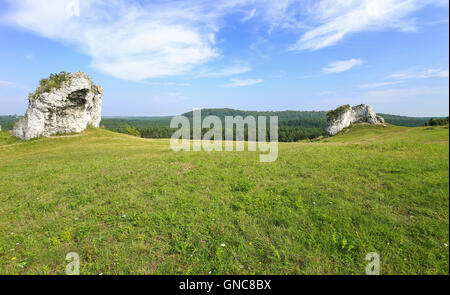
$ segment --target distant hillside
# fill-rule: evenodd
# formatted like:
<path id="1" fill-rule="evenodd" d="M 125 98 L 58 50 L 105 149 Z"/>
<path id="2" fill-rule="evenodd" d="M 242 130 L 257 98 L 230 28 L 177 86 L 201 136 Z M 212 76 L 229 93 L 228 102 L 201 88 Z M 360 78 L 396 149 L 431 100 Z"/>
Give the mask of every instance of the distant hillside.
<path id="1" fill-rule="evenodd" d="M 425 122 L 428 122 L 430 119 L 430 117 L 414 117 L 400 116 L 381 113 L 377 114 L 381 116 L 385 119 L 387 123 L 394 125 L 400 126 L 413 127 L 424 126 Z"/>
<path id="2" fill-rule="evenodd" d="M 115 128 L 121 128 L 127 125 L 127 124 L 134 127 L 139 128 L 153 126 L 162 126 L 166 127 L 170 126 L 170 123 L 172 116 L 145 117 L 125 117 L 115 116 L 107 117 L 103 116 L 101 123 L 106 129 L 111 130 Z"/>
<path id="3" fill-rule="evenodd" d="M 223 119 L 226 116 L 235 116 L 240 115 L 244 117 L 249 115 L 256 116 L 278 116 L 280 124 L 289 126 L 310 127 L 322 127 L 326 126 L 326 111 L 295 111 L 291 110 L 283 111 L 246 111 L 227 108 L 218 108 L 216 109 L 202 109 L 202 116 L 215 115 Z M 127 116 L 104 116 L 102 119 L 102 125 L 108 129 L 121 128 L 127 124 L 131 126 L 138 127 L 160 126 L 169 127 L 172 116 L 133 117 Z M 423 126 L 431 117 L 414 117 L 402 116 L 380 113 L 378 114 L 385 118 L 387 123 L 394 125 L 412 127 Z M 13 114 L 8 116 L 0 116 L 0 124 L 3 130 L 11 130 L 13 126 L 21 117 Z M 182 114 L 192 119 L 192 111 Z"/>
<path id="4" fill-rule="evenodd" d="M 224 108 L 226 109 L 202 109 L 202 116 L 215 115 L 222 119 L 226 116 L 235 116 L 240 115 L 244 117 L 249 115 L 256 116 L 278 116 L 280 125 L 310 127 L 326 127 L 326 111 L 280 111 L 276 112 L 258 111 L 246 111 Z M 379 113 L 380 116 L 384 117 L 387 123 L 394 125 L 410 127 L 424 126 L 424 125 L 431 117 L 413 117 L 401 116 Z M 192 119 L 192 111 L 182 114 Z"/>
<path id="5" fill-rule="evenodd" d="M 283 111 L 247 111 L 226 108 L 202 109 L 202 116 L 215 115 L 223 119 L 226 116 L 239 116 L 237 115 L 246 116 L 250 115 L 253 116 L 278 116 L 280 121 L 298 120 L 303 119 L 323 119 L 326 115 L 326 111 L 295 111 L 291 110 Z M 192 118 L 192 111 L 182 114 L 182 115 L 187 117 Z"/>
<path id="6" fill-rule="evenodd" d="M 284 111 L 247 111 L 225 108 L 218 108 L 216 109 L 202 109 L 202 117 L 213 115 L 217 116 L 223 120 L 227 116 L 240 116 L 244 117 L 249 116 L 278 116 L 279 126 L 279 141 L 284 142 L 294 142 L 299 140 L 315 138 L 321 136 L 326 136 L 326 111 L 294 111 L 290 110 Z M 101 124 L 106 129 L 117 132 L 129 134 L 146 138 L 170 138 L 175 130 L 170 128 L 170 123 L 172 116 L 150 117 L 117 117 L 103 117 Z M 410 117 L 385 114 L 379 114 L 385 118 L 386 122 L 393 125 L 409 127 L 424 126 L 429 121 L 430 117 Z M 19 120 L 20 116 L 0 116 L 0 124 L 3 130 L 11 130 L 15 123 Z M 193 111 L 182 114 L 192 120 Z M 205 128 L 203 132 L 208 131 Z"/>
<path id="7" fill-rule="evenodd" d="M 11 115 L 9 116 L 0 116 L 0 125 L 2 130 L 12 130 L 13 127 L 16 122 L 19 121 L 20 117 L 20 116 L 15 115 Z"/>

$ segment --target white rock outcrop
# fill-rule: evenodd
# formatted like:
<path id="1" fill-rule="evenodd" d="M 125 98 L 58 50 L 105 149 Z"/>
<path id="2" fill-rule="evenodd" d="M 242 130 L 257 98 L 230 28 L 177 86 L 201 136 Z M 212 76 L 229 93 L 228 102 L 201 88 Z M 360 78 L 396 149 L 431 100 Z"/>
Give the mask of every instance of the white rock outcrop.
<path id="1" fill-rule="evenodd" d="M 368 105 L 362 104 L 357 106 L 351 107 L 348 105 L 342 106 L 335 110 L 328 113 L 327 116 L 327 131 L 329 136 L 333 136 L 345 128 L 349 127 L 352 124 L 365 123 L 375 125 L 385 125 L 384 118 L 377 115 L 372 107 Z"/>
<path id="2" fill-rule="evenodd" d="M 47 137 L 55 134 L 76 133 L 83 131 L 90 125 L 94 127 L 99 127 L 101 119 L 103 88 L 93 84 L 87 74 L 83 72 L 79 72 L 71 74 L 65 74 L 65 81 L 58 86 L 43 92 L 38 88 L 35 94 L 29 96 L 29 105 L 25 115 L 14 127 L 12 132 L 13 136 L 26 140 L 42 136 Z"/>

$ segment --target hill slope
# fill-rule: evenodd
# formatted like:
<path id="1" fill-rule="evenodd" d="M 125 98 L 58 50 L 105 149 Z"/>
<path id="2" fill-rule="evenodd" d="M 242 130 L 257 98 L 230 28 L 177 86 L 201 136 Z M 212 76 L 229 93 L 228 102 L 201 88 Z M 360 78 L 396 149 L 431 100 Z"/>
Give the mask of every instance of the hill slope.
<path id="1" fill-rule="evenodd" d="M 309 127 L 326 127 L 326 111 L 279 111 L 275 112 L 263 111 L 245 111 L 226 108 L 224 109 L 202 109 L 203 116 L 212 115 L 216 115 L 223 119 L 226 116 L 235 116 L 239 115 L 244 116 L 250 115 L 257 116 L 279 116 L 279 122 L 284 122 L 290 126 L 298 126 Z M 169 127 L 172 116 L 146 117 L 104 116 L 101 123 L 109 130 L 116 130 L 122 128 L 128 125 L 138 128 L 157 127 Z M 385 119 L 387 123 L 400 126 L 414 127 L 423 126 L 425 122 L 429 121 L 430 117 L 414 117 L 400 116 L 380 113 Z M 20 116 L 15 115 L 13 116 L 0 116 L 0 124 L 4 130 L 11 130 L 14 124 L 19 120 Z M 192 112 L 182 114 L 192 118 Z M 314 125 L 310 126 L 311 122 Z"/>
<path id="2" fill-rule="evenodd" d="M 213 115 L 220 117 L 222 120 L 226 116 L 237 116 L 239 115 L 244 117 L 249 115 L 252 116 L 278 116 L 281 124 L 292 126 L 317 127 L 326 127 L 326 111 L 247 111 L 224 108 L 226 109 L 202 109 L 202 116 Z M 398 126 L 415 127 L 424 126 L 425 122 L 429 121 L 430 117 L 416 117 L 400 116 L 380 113 L 379 115 L 383 116 L 387 123 Z M 182 115 L 192 118 L 192 112 L 187 112 Z"/>
<path id="3" fill-rule="evenodd" d="M 260 163 L 256 152 L 212 153 L 172 152 L 168 140 L 148 140 L 98 129 L 90 130 L 79 136 L 48 138 L 24 142 L 13 139 L 5 132 L 0 133 L 0 274 L 63 274 L 66 266 L 65 255 L 73 250 L 81 256 L 81 274 L 226 274 L 363 274 L 367 263 L 364 258 L 368 252 L 377 252 L 381 255 L 382 274 L 448 274 L 449 268 L 449 222 L 449 130 L 441 127 L 431 129 L 398 127 L 374 128 L 359 126 L 346 134 L 315 143 L 280 143 L 278 160 L 273 163 Z"/>

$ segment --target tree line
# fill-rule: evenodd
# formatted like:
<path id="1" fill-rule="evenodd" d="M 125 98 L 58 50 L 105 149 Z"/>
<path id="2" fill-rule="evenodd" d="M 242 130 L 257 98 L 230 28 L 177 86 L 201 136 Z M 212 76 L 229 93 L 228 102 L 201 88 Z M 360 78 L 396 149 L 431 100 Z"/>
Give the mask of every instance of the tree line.
<path id="1" fill-rule="evenodd" d="M 449 124 L 449 117 L 445 118 L 430 118 L 428 122 L 425 122 L 424 126 L 444 126 Z"/>
<path id="2" fill-rule="evenodd" d="M 293 142 L 306 139 L 312 139 L 321 136 L 326 136 L 327 134 L 325 128 L 304 128 L 296 126 L 290 126 L 281 124 L 278 128 L 278 141 L 283 142 Z M 127 134 L 144 138 L 171 138 L 172 134 L 178 129 L 160 126 L 144 127 L 135 127 L 128 125 L 112 131 L 114 131 Z M 248 140 L 248 130 L 246 125 L 244 131 L 244 140 Z M 266 140 L 269 141 L 270 137 L 270 128 L 266 128 Z M 202 138 L 210 129 L 206 128 L 202 128 Z M 225 138 L 226 129 L 222 127 L 222 138 Z M 236 139 L 236 130 L 233 131 L 233 139 Z M 193 131 L 191 128 L 191 138 L 193 138 Z M 256 133 L 256 138 L 258 141 L 258 133 Z"/>

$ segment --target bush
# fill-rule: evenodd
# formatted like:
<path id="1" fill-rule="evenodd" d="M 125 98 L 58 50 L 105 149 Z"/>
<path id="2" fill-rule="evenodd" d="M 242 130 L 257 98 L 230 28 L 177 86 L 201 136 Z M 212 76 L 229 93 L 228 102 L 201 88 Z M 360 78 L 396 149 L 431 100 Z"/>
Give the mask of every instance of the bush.
<path id="1" fill-rule="evenodd" d="M 424 126 L 444 126 L 449 124 L 449 117 L 445 118 L 437 118 L 439 119 L 434 118 L 430 118 L 430 120 L 424 124 L 426 125 Z"/>
<path id="2" fill-rule="evenodd" d="M 327 120 L 328 122 L 333 120 L 340 116 L 341 115 L 346 111 L 351 109 L 350 105 L 346 104 L 348 105 L 345 105 L 341 106 L 334 110 L 328 112 L 327 115 Z"/>
<path id="3" fill-rule="evenodd" d="M 50 74 L 49 78 L 45 78 L 40 80 L 40 84 L 34 93 L 29 93 L 29 98 L 31 99 L 43 93 L 48 92 L 54 88 L 59 90 L 62 86 L 63 82 L 67 81 L 69 78 L 70 73 L 67 73 L 63 71 L 59 72 L 61 73 L 55 74 Z"/>
<path id="4" fill-rule="evenodd" d="M 127 125 L 126 128 L 126 134 L 132 135 L 135 136 L 140 137 L 141 135 L 138 129 L 135 128 L 131 126 Z"/>

